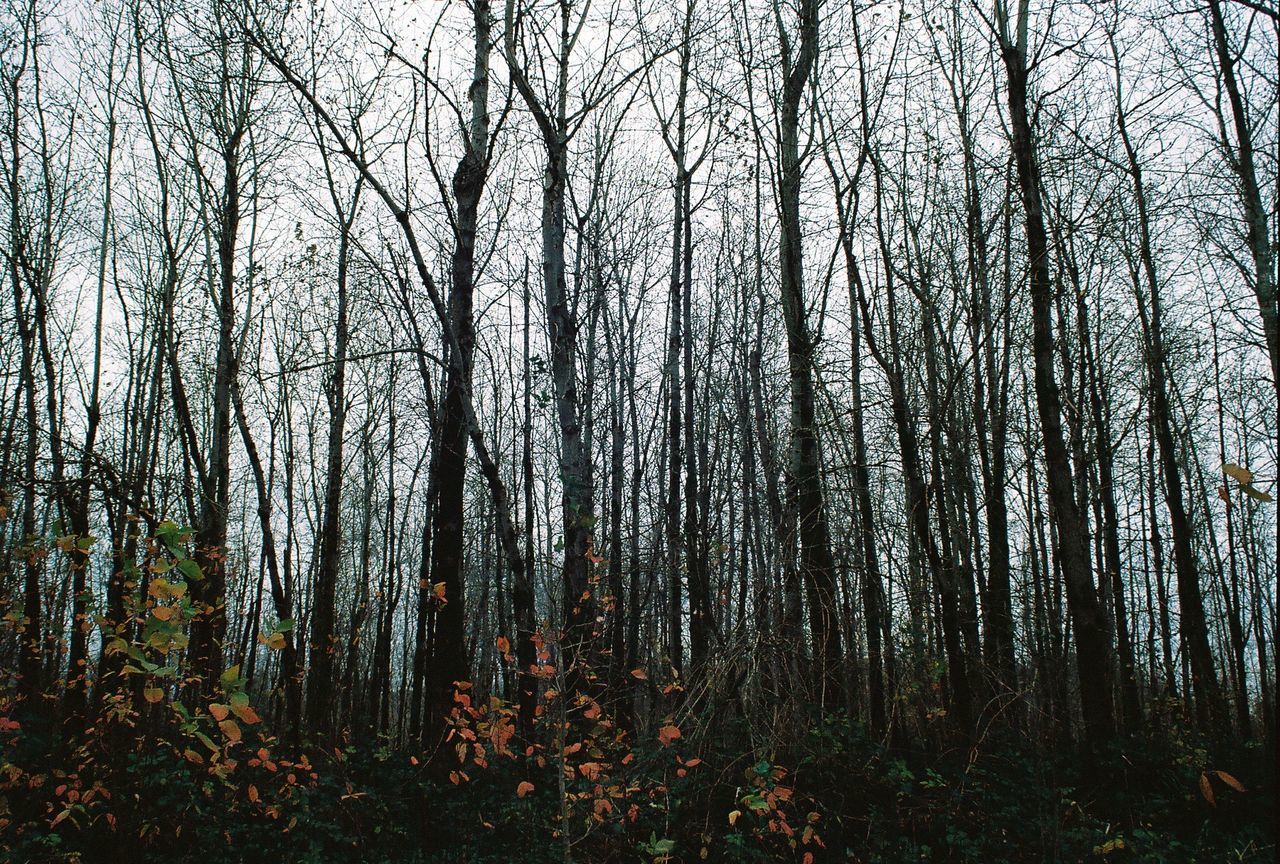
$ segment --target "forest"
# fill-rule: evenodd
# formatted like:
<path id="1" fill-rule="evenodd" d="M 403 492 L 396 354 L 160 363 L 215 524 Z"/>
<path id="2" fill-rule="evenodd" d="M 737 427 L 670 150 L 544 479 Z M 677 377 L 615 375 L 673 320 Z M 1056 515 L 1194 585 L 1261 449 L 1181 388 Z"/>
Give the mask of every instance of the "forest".
<path id="1" fill-rule="evenodd" d="M 1263 0 L 0 0 L 0 861 L 37 862 L 775 862 L 1254 862 L 1277 856 L 1277 476 L 1280 472 L 1280 10 Z"/>

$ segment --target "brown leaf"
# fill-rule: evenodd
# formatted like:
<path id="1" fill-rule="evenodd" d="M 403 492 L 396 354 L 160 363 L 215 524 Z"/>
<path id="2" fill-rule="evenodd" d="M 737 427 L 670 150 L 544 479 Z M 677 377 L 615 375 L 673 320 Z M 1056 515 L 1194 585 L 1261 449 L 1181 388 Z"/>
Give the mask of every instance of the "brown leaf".
<path id="1" fill-rule="evenodd" d="M 1256 500 L 1266 503 L 1270 503 L 1274 500 L 1271 495 L 1256 488 L 1248 483 L 1242 483 L 1241 488 L 1245 493 Z"/>
<path id="2" fill-rule="evenodd" d="M 1207 774 L 1201 773 L 1199 781 L 1200 791 L 1205 800 L 1212 806 L 1216 807 L 1216 804 L 1213 791 Z"/>
<path id="3" fill-rule="evenodd" d="M 1253 474 L 1246 469 L 1238 465 L 1231 463 L 1225 463 L 1222 467 L 1222 471 L 1226 474 L 1242 484 L 1247 484 L 1251 483 Z"/>
<path id="4" fill-rule="evenodd" d="M 1236 778 L 1232 775 L 1222 770 L 1215 770 L 1213 773 L 1229 787 L 1238 792 L 1243 793 L 1247 791 L 1245 786 Z"/>

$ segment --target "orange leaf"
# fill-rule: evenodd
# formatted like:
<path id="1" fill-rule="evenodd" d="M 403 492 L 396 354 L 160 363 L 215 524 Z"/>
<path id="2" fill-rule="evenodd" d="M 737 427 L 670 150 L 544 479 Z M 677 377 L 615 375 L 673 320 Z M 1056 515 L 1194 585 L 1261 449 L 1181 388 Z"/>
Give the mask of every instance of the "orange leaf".
<path id="1" fill-rule="evenodd" d="M 259 794 L 256 785 L 250 784 L 247 789 L 249 802 L 256 802 L 259 800 Z"/>
<path id="2" fill-rule="evenodd" d="M 598 703 L 592 702 L 583 712 L 585 718 L 590 719 L 597 719 L 601 714 L 601 709 Z"/>
<path id="3" fill-rule="evenodd" d="M 511 649 L 510 640 L 504 636 L 499 636 L 496 640 L 496 644 L 499 651 L 504 655 L 510 654 Z"/>
<path id="4" fill-rule="evenodd" d="M 526 780 L 519 783 L 516 790 L 517 797 L 522 798 L 530 792 L 534 790 L 535 788 L 534 784 Z"/>
<path id="5" fill-rule="evenodd" d="M 810 852 L 805 852 L 802 860 L 802 864 L 813 864 L 814 858 L 813 854 Z"/>
<path id="6" fill-rule="evenodd" d="M 647 674 L 644 669 L 638 668 L 630 672 L 631 676 L 639 680 L 647 680 L 648 678 Z"/>
<path id="7" fill-rule="evenodd" d="M 217 703 L 211 703 L 209 709 L 215 720 L 220 722 L 225 720 L 230 712 L 229 706 Z"/>
<path id="8" fill-rule="evenodd" d="M 219 727 L 227 738 L 232 742 L 238 742 L 242 736 L 241 730 L 234 720 L 226 719 L 219 722 Z"/>
<path id="9" fill-rule="evenodd" d="M 668 746 L 676 740 L 682 737 L 681 731 L 675 725 L 665 725 L 659 730 L 658 735 L 659 740 L 664 746 Z"/>

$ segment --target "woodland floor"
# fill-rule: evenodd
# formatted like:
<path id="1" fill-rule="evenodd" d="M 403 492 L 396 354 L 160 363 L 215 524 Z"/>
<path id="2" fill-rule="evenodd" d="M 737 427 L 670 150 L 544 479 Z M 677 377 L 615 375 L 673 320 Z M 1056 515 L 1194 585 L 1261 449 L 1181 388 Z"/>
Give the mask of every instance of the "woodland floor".
<path id="1" fill-rule="evenodd" d="M 771 761 L 741 750 L 748 731 L 729 721 L 683 740 L 634 745 L 625 761 L 597 761 L 560 787 L 555 768 L 519 758 L 495 758 L 484 767 L 468 765 L 464 776 L 397 750 L 361 742 L 328 750 L 294 751 L 247 734 L 220 768 L 182 754 L 177 738 L 153 737 L 145 746 L 103 747 L 103 740 L 69 755 L 50 755 L 49 740 L 34 725 L 4 732 L 5 783 L 0 788 L 0 854 L 6 862 L 395 862 L 709 861 L 1006 862 L 1272 862 L 1276 855 L 1275 762 L 1259 745 L 1244 742 L 1212 747 L 1176 732 L 1124 741 L 1097 755 L 1061 755 L 1014 739 L 926 752 L 885 748 L 868 740 L 857 724 L 829 717 L 811 722 L 808 733 Z M 567 854 L 561 827 L 568 824 L 571 842 Z"/>

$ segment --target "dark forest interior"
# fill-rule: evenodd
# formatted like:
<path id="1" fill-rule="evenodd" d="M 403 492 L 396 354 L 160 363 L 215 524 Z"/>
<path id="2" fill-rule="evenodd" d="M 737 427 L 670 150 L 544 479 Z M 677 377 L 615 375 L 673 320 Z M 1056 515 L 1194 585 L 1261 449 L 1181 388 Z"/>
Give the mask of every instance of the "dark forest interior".
<path id="1" fill-rule="evenodd" d="M 17 862 L 1169 862 L 1276 860 L 1278 446 L 1280 391 L 1280 15 L 1273 0 L 452 0 L 189 0 L 0 0 L 0 859 Z"/>

